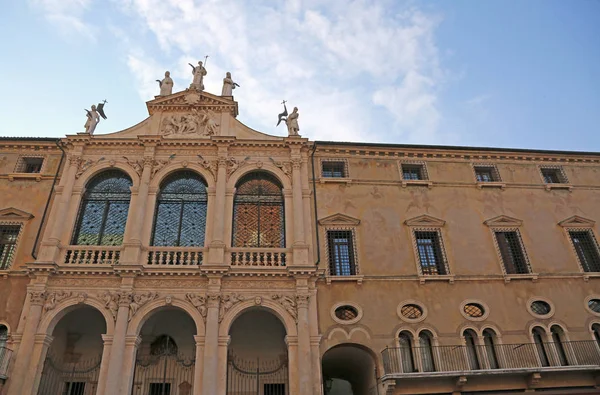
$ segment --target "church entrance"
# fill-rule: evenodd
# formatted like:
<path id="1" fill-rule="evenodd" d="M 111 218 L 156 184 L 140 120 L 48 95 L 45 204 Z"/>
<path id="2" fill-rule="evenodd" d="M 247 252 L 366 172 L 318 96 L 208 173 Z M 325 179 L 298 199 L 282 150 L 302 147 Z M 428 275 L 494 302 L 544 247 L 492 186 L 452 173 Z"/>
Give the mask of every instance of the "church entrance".
<path id="1" fill-rule="evenodd" d="M 194 383 L 195 351 L 195 344 L 194 335 L 196 331 L 195 322 L 183 311 L 176 308 L 166 308 L 154 314 L 145 322 L 140 334 L 142 341 L 138 349 L 135 366 L 132 395 L 191 395 Z"/>
<path id="2" fill-rule="evenodd" d="M 376 366 L 374 356 L 370 351 L 359 345 L 353 344 L 341 344 L 330 349 L 324 354 L 322 360 L 324 391 L 324 395 L 377 395 L 378 393 L 376 374 Z"/>
<path id="3" fill-rule="evenodd" d="M 94 308 L 87 306 L 83 306 L 67 313 L 58 323 L 52 333 L 53 340 L 46 355 L 37 395 L 52 395 L 56 394 L 73 395 L 84 395 L 96 393 L 99 377 L 103 348 L 102 334 L 106 333 L 106 323 L 101 313 Z"/>
<path id="4" fill-rule="evenodd" d="M 286 331 L 279 319 L 268 311 L 255 309 L 244 313 L 237 318 L 232 325 L 229 333 L 231 338 L 227 363 L 227 395 L 289 395 L 288 356 L 285 340 Z"/>

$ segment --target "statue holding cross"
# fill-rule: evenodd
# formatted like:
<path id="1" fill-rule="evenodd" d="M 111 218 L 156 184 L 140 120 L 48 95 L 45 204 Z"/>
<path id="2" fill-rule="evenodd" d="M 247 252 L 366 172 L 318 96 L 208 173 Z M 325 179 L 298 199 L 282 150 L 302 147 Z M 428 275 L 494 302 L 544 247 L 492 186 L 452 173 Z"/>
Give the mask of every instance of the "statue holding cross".
<path id="1" fill-rule="evenodd" d="M 207 61 L 208 55 L 205 57 L 204 66 L 202 61 L 198 61 L 198 66 L 194 66 L 190 63 L 189 65 L 192 67 L 193 81 L 190 87 L 197 90 L 202 91 L 204 90 L 203 78 L 208 74 L 205 67 Z"/>

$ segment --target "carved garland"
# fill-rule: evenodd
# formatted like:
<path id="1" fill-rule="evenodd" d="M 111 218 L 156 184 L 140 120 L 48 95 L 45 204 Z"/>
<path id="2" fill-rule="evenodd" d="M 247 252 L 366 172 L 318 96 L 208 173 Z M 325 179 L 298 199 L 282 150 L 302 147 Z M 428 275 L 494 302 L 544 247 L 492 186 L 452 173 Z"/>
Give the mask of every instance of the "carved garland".
<path id="1" fill-rule="evenodd" d="M 116 322 L 119 307 L 128 307 L 129 310 L 128 317 L 129 322 L 132 318 L 142 306 L 158 297 L 158 293 L 156 292 L 137 293 L 125 292 L 115 292 L 107 291 L 97 295 L 104 302 L 105 306 L 111 313 Z"/>

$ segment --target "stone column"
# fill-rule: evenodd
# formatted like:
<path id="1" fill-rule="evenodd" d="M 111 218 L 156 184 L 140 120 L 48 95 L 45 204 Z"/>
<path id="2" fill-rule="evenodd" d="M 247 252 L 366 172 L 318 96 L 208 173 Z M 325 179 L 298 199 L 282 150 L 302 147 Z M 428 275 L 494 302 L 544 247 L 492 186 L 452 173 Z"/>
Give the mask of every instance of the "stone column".
<path id="1" fill-rule="evenodd" d="M 220 154 L 218 161 L 218 168 L 217 173 L 214 204 L 213 217 L 209 219 L 212 225 L 212 239 L 208 244 L 208 254 L 207 265 L 224 265 L 225 247 L 225 214 L 226 194 L 227 172 L 227 160 L 226 156 Z M 226 154 L 226 146 L 225 151 Z"/>
<path id="2" fill-rule="evenodd" d="M 298 336 L 289 336 L 289 335 L 284 338 L 288 348 L 288 372 L 289 376 L 288 377 L 290 389 L 289 395 L 300 395 L 298 379 L 299 375 L 298 358 Z"/>
<path id="3" fill-rule="evenodd" d="M 96 395 L 100 395 L 104 394 L 106 384 L 108 369 L 108 365 L 110 360 L 110 356 L 113 339 L 113 336 L 111 335 L 102 334 L 103 344 L 103 351 L 98 380 L 98 384 L 97 388 Z"/>
<path id="4" fill-rule="evenodd" d="M 195 361 L 194 372 L 193 395 L 202 395 L 203 372 L 204 360 L 203 361 L 204 355 L 205 336 L 196 335 L 194 336 L 196 347 Z"/>
<path id="5" fill-rule="evenodd" d="M 135 335 L 127 335 L 125 338 L 125 349 L 123 355 L 123 366 L 121 375 L 123 376 L 120 385 L 121 390 L 118 394 L 130 394 L 132 388 L 134 377 L 136 357 L 138 348 L 142 340 L 141 336 Z M 106 390 L 104 395 L 111 395 L 114 394 Z M 108 381 L 112 380 L 111 376 L 109 376 Z"/>
<path id="6" fill-rule="evenodd" d="M 323 390 L 322 375 L 322 368 L 320 354 L 320 345 L 321 337 L 319 333 L 318 324 L 317 290 L 314 281 L 310 281 L 311 284 L 309 294 L 310 292 L 310 297 L 308 311 L 309 317 L 310 339 L 312 373 L 313 387 L 313 395 L 322 395 Z"/>
<path id="7" fill-rule="evenodd" d="M 33 364 L 37 369 L 37 365 L 44 361 L 33 361 L 32 357 L 35 341 L 35 336 L 42 312 L 42 308 L 46 297 L 46 292 L 39 290 L 29 291 L 29 309 L 21 341 L 13 370 L 13 376 L 9 379 L 8 395 L 22 395 L 27 394 L 22 391 L 25 381 L 31 382 L 34 378 L 36 369 L 31 368 Z M 14 373 L 21 372 L 18 374 Z"/>
<path id="8" fill-rule="evenodd" d="M 217 355 L 218 363 L 218 379 L 217 390 L 216 394 L 221 395 L 225 395 L 226 391 L 227 383 L 227 366 L 228 348 L 230 341 L 230 336 L 219 336 L 218 343 L 218 351 Z"/>
<path id="9" fill-rule="evenodd" d="M 57 195 L 53 204 L 45 234 L 44 239 L 41 244 L 38 257 L 38 262 L 55 262 L 58 256 L 61 238 L 67 221 L 62 220 L 61 216 L 68 212 L 76 176 L 79 167 L 83 161 L 81 156 L 71 155 L 68 159 L 69 164 L 62 175 L 60 185 L 56 187 Z"/>
<path id="10" fill-rule="evenodd" d="M 46 356 L 49 348 L 53 340 L 52 336 L 45 334 L 36 334 L 35 337 L 34 346 L 32 354 L 30 368 L 28 373 L 32 379 L 26 380 L 22 388 L 22 394 L 37 394 Z"/>
<path id="11" fill-rule="evenodd" d="M 298 331 L 298 364 L 299 386 L 300 394 L 305 395 L 312 394 L 313 387 L 312 384 L 312 374 L 310 338 L 309 317 L 308 311 L 309 295 L 303 294 L 298 294 L 296 298 L 297 300 L 298 321 L 297 325 Z"/>
<path id="12" fill-rule="evenodd" d="M 124 366 L 123 361 L 126 342 L 126 334 L 128 323 L 129 307 L 132 297 L 131 292 L 123 291 L 118 294 L 118 310 L 116 316 L 116 320 L 113 338 L 113 344 L 111 348 L 108 370 L 108 379 L 105 386 L 105 395 L 124 393 L 120 392 L 121 384 L 126 378 L 123 377 Z"/>
<path id="13" fill-rule="evenodd" d="M 220 294 L 212 292 L 207 294 L 207 306 L 206 329 L 205 337 L 204 358 L 203 387 L 203 394 L 218 394 L 217 389 L 218 359 L 219 321 L 219 314 Z"/>

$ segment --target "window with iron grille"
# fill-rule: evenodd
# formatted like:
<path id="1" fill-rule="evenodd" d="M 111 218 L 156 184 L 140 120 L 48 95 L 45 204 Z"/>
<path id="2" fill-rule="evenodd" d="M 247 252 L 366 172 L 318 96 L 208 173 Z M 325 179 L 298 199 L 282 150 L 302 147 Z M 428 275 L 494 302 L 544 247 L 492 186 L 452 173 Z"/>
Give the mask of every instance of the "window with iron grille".
<path id="1" fill-rule="evenodd" d="M 497 182 L 501 181 L 499 174 L 497 170 L 494 166 L 474 166 L 475 173 L 477 182 Z"/>
<path id="2" fill-rule="evenodd" d="M 24 157 L 19 161 L 19 165 L 17 171 L 17 172 L 22 173 L 40 173 L 43 165 L 44 159 L 43 157 Z"/>
<path id="3" fill-rule="evenodd" d="M 529 267 L 522 245 L 519 233 L 516 231 L 494 231 L 498 246 L 505 270 L 507 274 L 525 274 L 530 273 Z"/>
<path id="4" fill-rule="evenodd" d="M 423 275 L 446 275 L 447 273 L 445 258 L 443 253 L 440 235 L 438 231 L 415 231 L 414 235 L 416 243 L 421 271 Z"/>
<path id="5" fill-rule="evenodd" d="M 353 230 L 329 230 L 327 233 L 327 237 L 329 257 L 329 271 L 331 276 L 344 276 L 357 275 L 354 245 Z"/>
<path id="6" fill-rule="evenodd" d="M 19 235 L 21 226 L 19 225 L 0 225 L 0 270 L 6 270 L 9 268 L 15 253 L 17 240 Z"/>
<path id="7" fill-rule="evenodd" d="M 123 244 L 123 238 L 130 202 L 132 181 L 126 174 L 118 170 L 108 170 L 97 175 L 87 184 L 80 208 L 77 223 L 72 242 L 75 245 L 92 245 L 117 246 Z"/>
<path id="8" fill-rule="evenodd" d="M 171 393 L 171 383 L 149 383 L 149 390 L 148 394 L 151 395 L 170 395 Z"/>
<path id="9" fill-rule="evenodd" d="M 161 185 L 157 201 L 152 240 L 152 246 L 173 246 L 200 247 L 204 245 L 207 207 L 207 194 L 205 182 L 199 175 L 191 171 L 182 171 L 170 175 Z"/>
<path id="10" fill-rule="evenodd" d="M 285 248 L 284 200 L 282 192 L 282 185 L 274 176 L 265 172 L 254 172 L 246 175 L 237 183 L 234 201 L 232 247 L 242 247 Z"/>
<path id="11" fill-rule="evenodd" d="M 64 385 L 63 395 L 83 395 L 85 394 L 85 390 L 86 382 L 65 382 Z"/>
<path id="12" fill-rule="evenodd" d="M 346 161 L 322 161 L 322 177 L 331 178 L 343 178 L 348 177 L 346 169 Z"/>
<path id="13" fill-rule="evenodd" d="M 545 183 L 550 184 L 567 183 L 566 177 L 560 168 L 540 168 Z"/>
<path id="14" fill-rule="evenodd" d="M 579 260 L 584 272 L 600 272 L 600 257 L 596 241 L 590 230 L 579 230 L 577 231 L 569 231 L 569 235 L 573 244 Z"/>
<path id="15" fill-rule="evenodd" d="M 426 174 L 424 170 L 424 166 L 419 164 L 406 164 L 401 164 L 402 174 L 403 180 L 427 180 Z"/>

